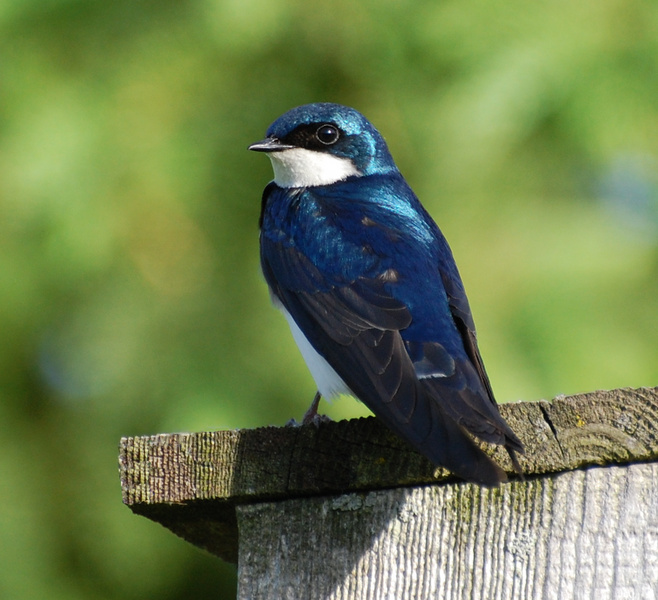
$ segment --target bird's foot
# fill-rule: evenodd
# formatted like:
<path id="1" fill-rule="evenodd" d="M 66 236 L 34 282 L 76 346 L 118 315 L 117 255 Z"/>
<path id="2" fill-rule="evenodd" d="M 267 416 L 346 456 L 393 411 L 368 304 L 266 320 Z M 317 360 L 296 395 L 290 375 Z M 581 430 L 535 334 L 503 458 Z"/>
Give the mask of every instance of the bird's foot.
<path id="1" fill-rule="evenodd" d="M 313 424 L 313 425 L 317 426 L 323 423 L 329 423 L 333 421 L 328 415 L 320 414 L 316 414 L 309 419 L 304 418 L 302 422 L 303 425 Z"/>
<path id="2" fill-rule="evenodd" d="M 329 416 L 318 414 L 318 408 L 321 397 L 320 392 L 317 392 L 314 397 L 313 401 L 303 418 L 301 423 L 300 423 L 294 419 L 292 419 L 286 423 L 286 426 L 299 427 L 297 426 L 313 424 L 317 426 L 322 423 L 332 422 L 332 420 Z"/>
<path id="3" fill-rule="evenodd" d="M 287 427 L 299 427 L 311 424 L 317 426 L 323 423 L 328 423 L 334 421 L 327 415 L 322 415 L 317 413 L 309 418 L 304 417 L 302 421 L 298 421 L 294 418 L 289 420 L 285 425 Z"/>
<path id="4" fill-rule="evenodd" d="M 310 406 L 303 417 L 302 424 L 306 424 L 313 423 L 318 416 L 318 409 L 321 396 L 320 391 L 316 392 L 316 393 Z"/>

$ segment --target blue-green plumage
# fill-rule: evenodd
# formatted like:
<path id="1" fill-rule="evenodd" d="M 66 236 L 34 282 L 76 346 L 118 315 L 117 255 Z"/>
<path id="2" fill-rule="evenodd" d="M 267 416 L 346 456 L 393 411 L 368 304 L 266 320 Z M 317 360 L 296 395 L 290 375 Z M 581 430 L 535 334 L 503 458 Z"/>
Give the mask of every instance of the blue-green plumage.
<path id="1" fill-rule="evenodd" d="M 475 445 L 465 430 L 487 441 L 506 446 L 518 471 L 514 451 L 523 452 L 522 444 L 500 416 L 478 351 L 472 316 L 459 274 L 446 240 L 397 169 L 381 135 L 359 112 L 339 105 L 322 103 L 294 108 L 272 124 L 265 139 L 249 148 L 269 152 L 276 178 L 264 191 L 261 216 L 261 265 L 275 303 L 283 310 L 322 394 L 350 391 L 367 405 L 386 424 L 432 460 L 470 481 L 493 486 L 505 479 L 505 473 Z"/>

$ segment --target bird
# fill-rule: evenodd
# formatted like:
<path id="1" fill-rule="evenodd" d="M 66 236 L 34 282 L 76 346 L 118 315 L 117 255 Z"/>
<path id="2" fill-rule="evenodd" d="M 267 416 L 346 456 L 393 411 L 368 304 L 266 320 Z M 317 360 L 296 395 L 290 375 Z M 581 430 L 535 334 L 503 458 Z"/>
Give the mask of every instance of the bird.
<path id="1" fill-rule="evenodd" d="M 463 480 L 492 488 L 507 480 L 507 473 L 474 442 L 474 437 L 506 448 L 515 471 L 523 477 L 516 453 L 524 454 L 524 445 L 501 416 L 478 347 L 474 322 L 461 277 L 446 239 L 399 171 L 381 133 L 355 108 L 322 101 L 293 108 L 275 120 L 267 129 L 265 139 L 249 145 L 248 150 L 264 153 L 270 158 L 274 175 L 262 194 L 260 220 L 260 262 L 273 304 L 282 312 L 318 389 L 303 423 L 316 420 L 319 401 L 345 394 L 358 398 L 391 430 L 437 466 L 445 468 Z"/>

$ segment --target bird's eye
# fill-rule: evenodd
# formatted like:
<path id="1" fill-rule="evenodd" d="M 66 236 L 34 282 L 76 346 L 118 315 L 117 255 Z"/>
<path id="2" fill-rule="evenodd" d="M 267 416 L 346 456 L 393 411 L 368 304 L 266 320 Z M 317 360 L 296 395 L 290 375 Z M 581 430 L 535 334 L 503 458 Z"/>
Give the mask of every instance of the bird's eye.
<path id="1" fill-rule="evenodd" d="M 335 126 L 328 124 L 324 124 L 317 129 L 316 135 L 317 139 L 322 143 L 326 145 L 332 145 L 338 140 L 339 136 L 339 130 Z"/>

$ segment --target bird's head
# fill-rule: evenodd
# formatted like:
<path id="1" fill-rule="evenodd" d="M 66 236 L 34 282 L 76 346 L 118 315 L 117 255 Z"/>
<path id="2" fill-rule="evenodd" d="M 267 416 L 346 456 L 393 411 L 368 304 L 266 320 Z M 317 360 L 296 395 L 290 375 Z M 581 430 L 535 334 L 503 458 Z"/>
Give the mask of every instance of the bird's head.
<path id="1" fill-rule="evenodd" d="M 390 173 L 397 170 L 383 137 L 363 115 L 354 109 L 334 103 L 314 103 L 294 108 L 277 119 L 268 129 L 265 139 L 249 146 L 250 150 L 266 152 L 272 161 L 276 184 L 282 187 L 291 188 L 327 185 L 355 176 Z"/>

